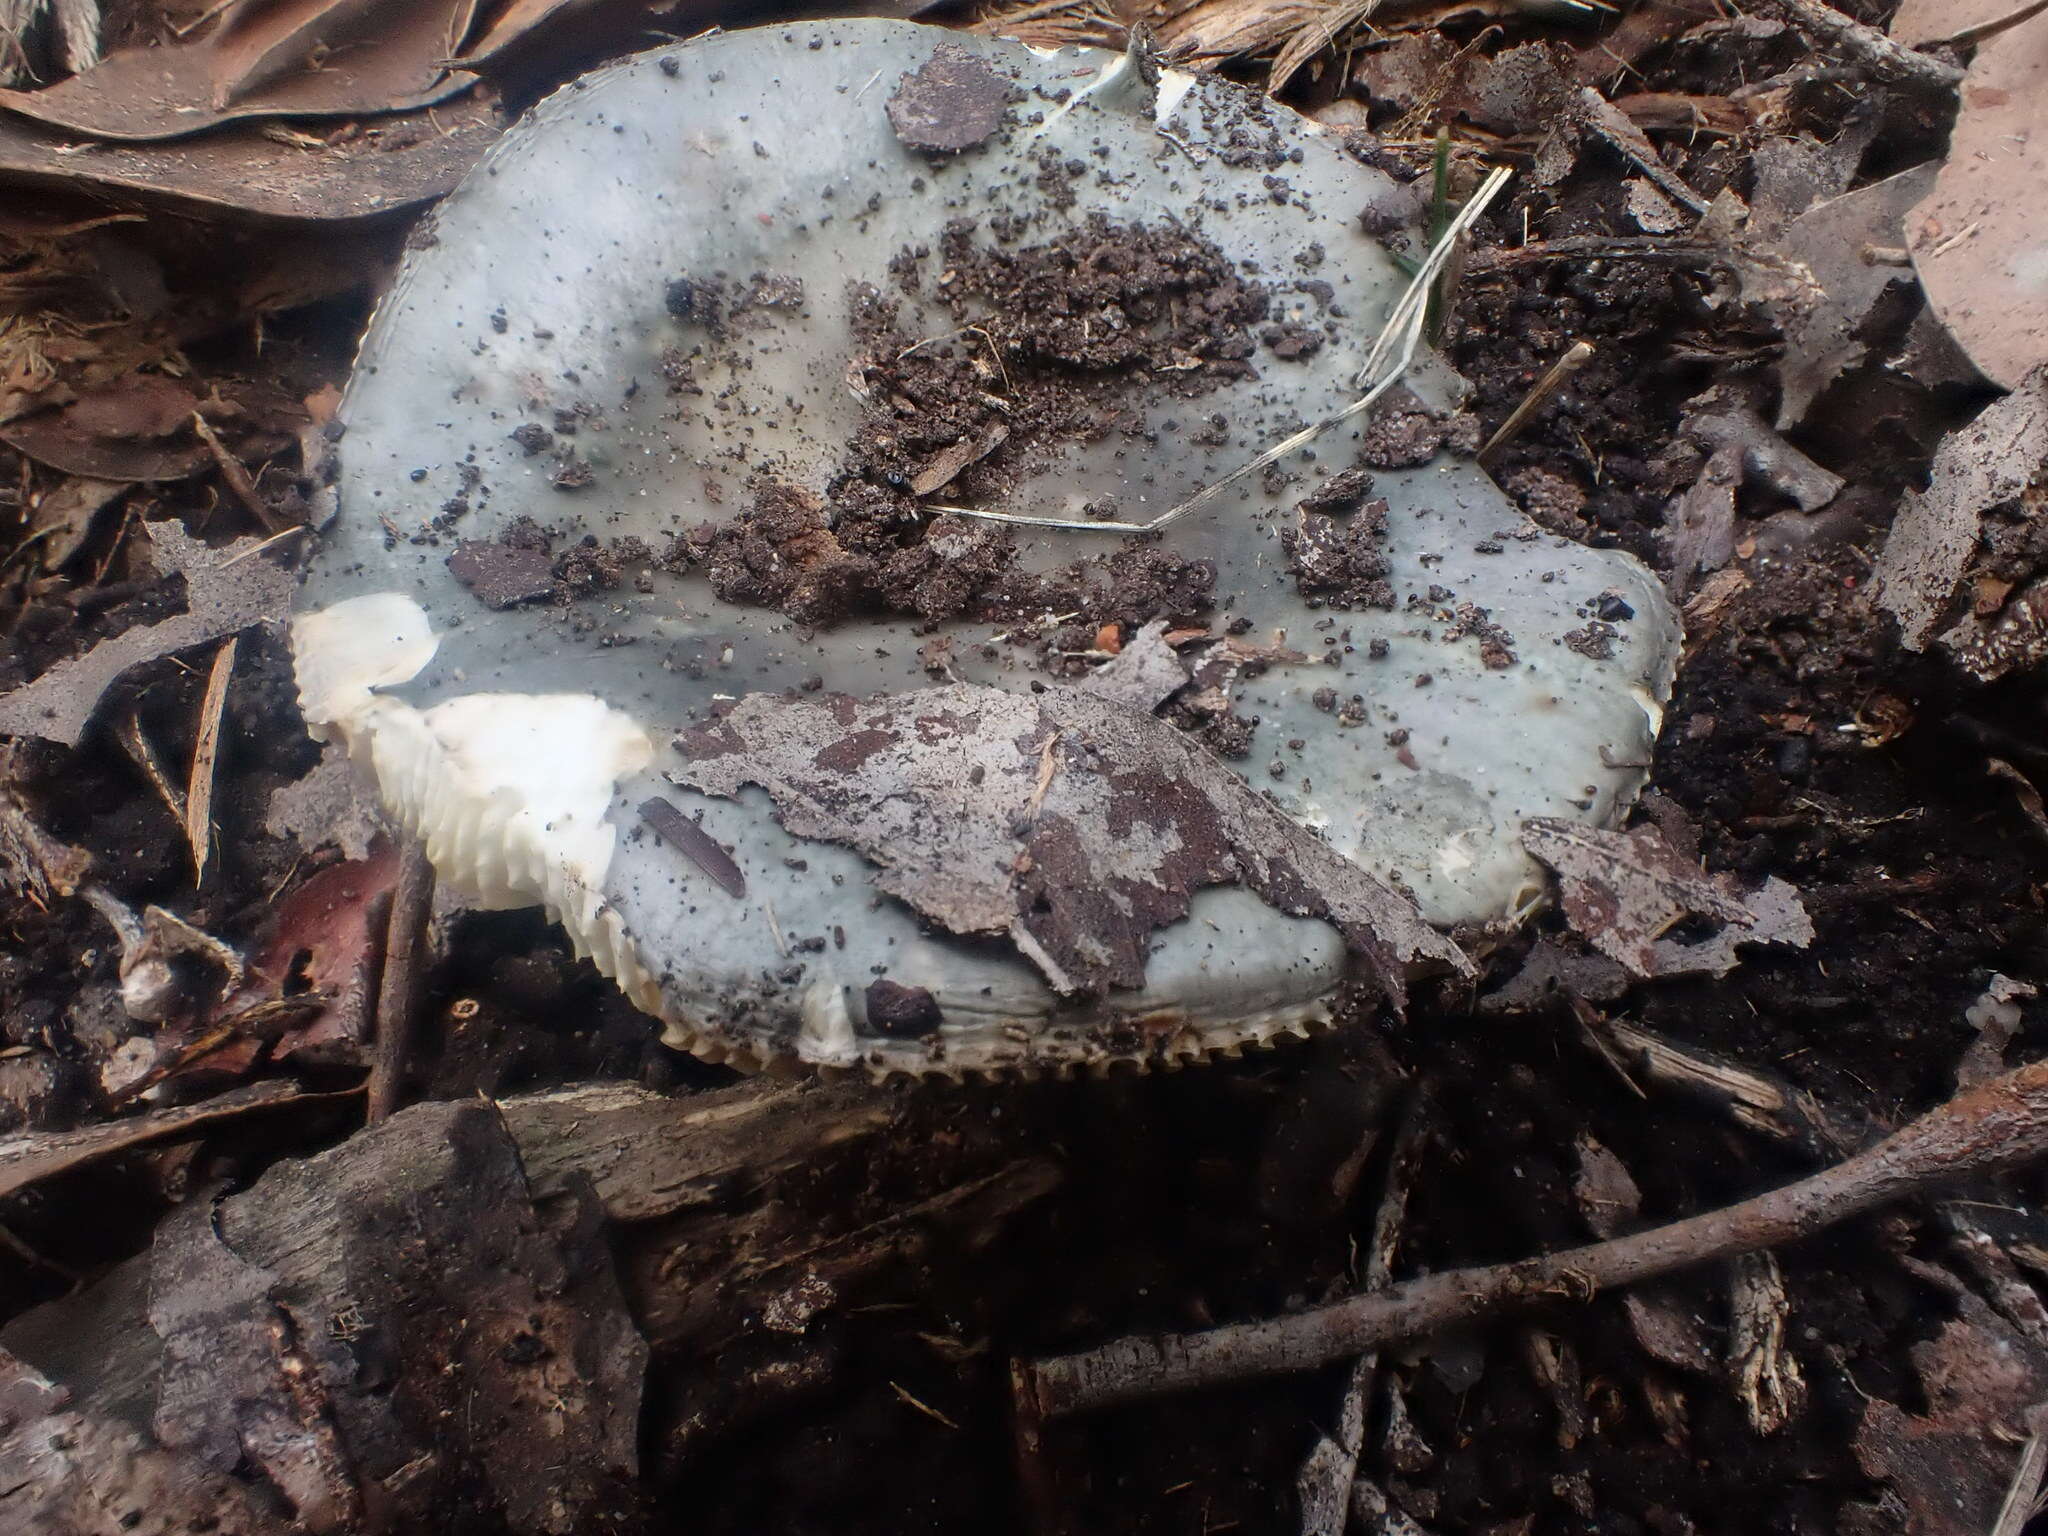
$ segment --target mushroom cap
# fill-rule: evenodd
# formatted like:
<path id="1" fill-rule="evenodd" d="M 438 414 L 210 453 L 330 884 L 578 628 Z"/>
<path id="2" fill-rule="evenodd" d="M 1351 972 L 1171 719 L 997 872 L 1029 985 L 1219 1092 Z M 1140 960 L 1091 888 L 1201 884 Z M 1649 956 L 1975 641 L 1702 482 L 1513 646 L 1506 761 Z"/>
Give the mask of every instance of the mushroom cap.
<path id="1" fill-rule="evenodd" d="M 1142 977 L 1065 987 L 1024 930 L 957 924 L 886 843 L 830 829 L 789 773 L 713 771 L 676 744 L 732 708 L 842 696 L 847 730 L 872 729 L 878 702 L 936 689 L 1045 696 L 1053 736 L 1082 709 L 1005 622 L 851 611 L 820 616 L 721 600 L 703 566 L 639 562 L 632 583 L 540 602 L 530 526 L 661 549 L 696 524 L 732 520 L 770 489 L 831 510 L 848 477 L 849 444 L 900 419 L 902 402 L 876 397 L 880 339 L 988 362 L 983 434 L 932 450 L 913 488 L 927 507 L 1138 524 L 1183 506 L 1273 444 L 1355 401 L 1360 369 L 1408 279 L 1374 236 L 1408 215 L 1404 191 L 1318 126 L 1241 87 L 1090 50 L 1047 51 L 900 22 L 846 19 L 735 32 L 637 56 L 574 81 L 516 124 L 423 228 L 368 332 L 340 413 L 335 517 L 305 583 L 294 640 L 308 722 L 344 738 L 401 821 L 423 833 L 441 876 L 498 906 L 542 902 L 682 1047 L 752 1068 L 789 1062 L 949 1075 L 1203 1058 L 1325 1023 L 1350 961 L 1339 925 L 1250 881 L 1201 877 L 1165 915 L 1108 914 L 1141 933 Z M 1216 619 L 1254 660 L 1229 659 L 1219 633 L 1191 646 L 1253 733 L 1233 770 L 1286 815 L 1442 927 L 1515 922 L 1543 889 L 1518 830 L 1530 816 L 1612 823 L 1639 790 L 1672 676 L 1680 626 L 1658 583 L 1636 561 L 1536 530 L 1471 461 L 1445 452 L 1405 468 L 1380 416 L 1362 414 L 1141 536 L 1111 529 L 999 525 L 935 511 L 921 528 L 940 570 L 983 552 L 997 528 L 1015 569 L 1056 584 L 1069 566 L 1113 595 L 1129 549 L 1215 575 Z M 960 294 L 963 255 L 993 271 L 1029 256 L 1112 263 L 1145 237 L 1164 261 L 1212 261 L 1263 296 L 1264 320 L 1211 327 L 1251 347 L 1032 362 L 1004 335 L 1002 309 Z M 1012 365 L 1067 366 L 1093 390 L 1086 427 L 994 430 Z M 1375 515 L 1387 606 L 1340 607 L 1311 579 L 1316 543 Z M 994 813 L 932 779 L 901 837 Z M 1458 381 L 1430 360 L 1411 372 L 1410 429 L 1452 412 Z M 1079 881 L 1111 877 L 1120 858 L 1171 862 L 1141 811 Z M 1299 505 L 1364 461 L 1374 502 L 1319 514 Z M 1071 317 L 1088 349 L 1097 323 L 1158 331 L 1183 319 L 1111 310 Z M 1408 935 L 1395 966 L 1458 964 L 1455 948 Z"/>

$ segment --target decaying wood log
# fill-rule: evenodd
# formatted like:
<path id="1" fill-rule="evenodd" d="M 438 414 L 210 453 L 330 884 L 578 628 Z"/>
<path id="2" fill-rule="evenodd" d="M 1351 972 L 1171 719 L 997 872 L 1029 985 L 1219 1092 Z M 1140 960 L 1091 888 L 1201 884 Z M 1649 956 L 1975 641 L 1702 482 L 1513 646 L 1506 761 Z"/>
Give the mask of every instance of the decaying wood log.
<path id="1" fill-rule="evenodd" d="M 847 1298 L 909 1293 L 917 1258 L 935 1230 L 970 1244 L 1059 1182 L 1059 1166 L 1040 1158 L 971 1167 L 921 1199 L 825 1229 L 792 1193 L 840 1172 L 855 1177 L 904 1102 L 863 1086 L 751 1083 L 674 1101 L 628 1085 L 600 1084 L 502 1102 L 417 1105 L 314 1158 L 280 1164 L 244 1193 L 198 1199 L 162 1223 L 153 1247 L 77 1296 L 36 1309 L 0 1332 L 0 1528 L 113 1533 L 127 1510 L 148 1505 L 148 1529 L 360 1531 L 426 1529 L 429 1511 L 468 1507 L 523 1533 L 634 1530 L 639 1400 L 650 1343 L 678 1361 L 684 1433 L 665 1447 L 671 1457 L 804 1376 L 829 1375 L 830 1359 L 805 1341 Z M 715 1349 L 720 1369 L 692 1376 L 691 1357 Z"/>

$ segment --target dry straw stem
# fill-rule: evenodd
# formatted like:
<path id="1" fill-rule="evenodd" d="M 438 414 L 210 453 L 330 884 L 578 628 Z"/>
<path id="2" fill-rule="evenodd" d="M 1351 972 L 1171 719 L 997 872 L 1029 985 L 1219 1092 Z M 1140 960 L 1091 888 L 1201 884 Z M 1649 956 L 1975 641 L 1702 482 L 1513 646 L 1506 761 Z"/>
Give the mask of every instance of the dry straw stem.
<path id="1" fill-rule="evenodd" d="M 239 639 L 230 636 L 217 652 L 210 670 L 203 700 L 184 806 L 183 826 L 195 864 L 195 881 L 203 880 L 212 838 L 212 807 L 218 768 L 218 756 L 226 696 L 236 656 Z"/>
<path id="2" fill-rule="evenodd" d="M 1503 1265 L 1444 1272 L 1287 1317 L 1190 1334 L 1126 1338 L 1092 1351 L 1017 1365 L 1013 1374 L 1019 1412 L 1028 1421 L 1038 1421 L 1196 1387 L 1316 1368 L 1398 1340 L 1420 1337 L 1512 1307 L 1564 1298 L 1581 1300 L 1690 1267 L 1801 1239 L 1846 1219 L 1952 1181 L 2007 1172 L 2048 1154 L 2048 1061 L 2026 1066 L 1959 1095 L 1871 1148 L 1821 1173 L 1736 1205 L 1617 1239 Z"/>

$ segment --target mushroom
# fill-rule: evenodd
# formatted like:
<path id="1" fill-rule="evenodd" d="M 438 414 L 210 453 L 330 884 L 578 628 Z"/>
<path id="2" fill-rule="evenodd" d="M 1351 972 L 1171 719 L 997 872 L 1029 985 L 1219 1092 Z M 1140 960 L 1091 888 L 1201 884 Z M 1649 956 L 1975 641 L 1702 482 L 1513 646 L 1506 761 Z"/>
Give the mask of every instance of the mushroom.
<path id="1" fill-rule="evenodd" d="M 1413 213 L 1401 188 L 1315 124 L 1235 85 L 1084 48 L 1052 52 L 895 21 L 844 19 L 739 31 L 641 55 L 574 81 L 517 124 L 423 228 L 367 335 L 340 414 L 335 517 L 306 581 L 292 637 L 307 722 L 345 744 L 445 878 L 489 905 L 541 904 L 678 1046 L 748 1068 L 799 1064 L 952 1075 L 1197 1060 L 1326 1025 L 1348 973 L 1397 998 L 1411 973 L 1468 965 L 1442 930 L 1505 928 L 1537 905 L 1544 885 L 1518 829 L 1538 815 L 1612 825 L 1643 785 L 1680 638 L 1674 609 L 1637 561 L 1542 534 L 1462 452 L 1455 377 L 1386 343 L 1419 328 L 1419 291 L 1375 236 Z"/>

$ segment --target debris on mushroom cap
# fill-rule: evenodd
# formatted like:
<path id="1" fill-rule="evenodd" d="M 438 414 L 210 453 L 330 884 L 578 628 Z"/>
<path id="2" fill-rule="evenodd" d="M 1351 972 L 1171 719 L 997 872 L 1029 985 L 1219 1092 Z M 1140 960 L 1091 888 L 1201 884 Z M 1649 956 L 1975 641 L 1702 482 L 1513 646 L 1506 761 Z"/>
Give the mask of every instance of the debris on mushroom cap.
<path id="1" fill-rule="evenodd" d="M 1610 825 L 1642 786 L 1676 655 L 1678 620 L 1658 583 L 1632 559 L 1542 534 L 1464 457 L 1455 378 L 1421 361 L 1394 415 L 1356 412 L 1361 372 L 1409 281 L 1365 229 L 1406 218 L 1401 191 L 1309 123 L 1251 92 L 1085 49 L 1045 53 L 901 22 L 814 22 L 713 37 L 599 70 L 539 106 L 436 213 L 368 334 L 341 416 L 336 518 L 305 588 L 294 643 L 310 722 L 344 739 L 447 878 L 503 903 L 540 900 L 682 1047 L 749 1067 L 794 1061 L 907 1073 L 1031 1071 L 1130 1061 L 1171 1066 L 1322 1026 L 1353 963 L 1396 998 L 1412 970 L 1463 964 L 1428 926 L 1513 922 L 1543 889 L 1518 830 L 1532 816 Z M 1002 110 L 941 145 L 931 124 L 957 91 Z"/>

